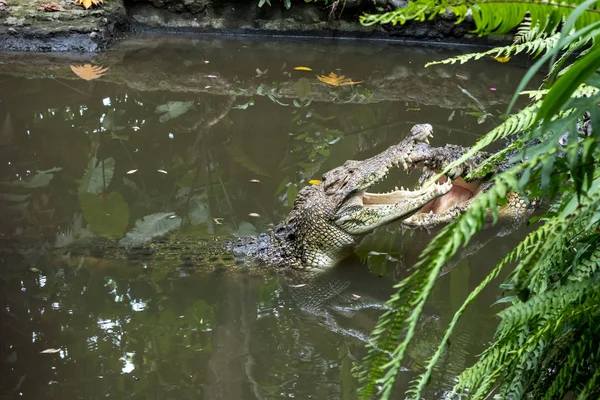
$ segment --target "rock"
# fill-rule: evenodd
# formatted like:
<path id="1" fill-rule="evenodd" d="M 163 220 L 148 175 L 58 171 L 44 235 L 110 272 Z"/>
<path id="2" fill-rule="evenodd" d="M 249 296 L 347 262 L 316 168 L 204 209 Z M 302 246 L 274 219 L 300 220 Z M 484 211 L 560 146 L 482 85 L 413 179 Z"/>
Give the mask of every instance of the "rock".
<path id="1" fill-rule="evenodd" d="M 450 8 L 446 8 L 446 10 L 442 13 L 439 14 L 439 17 L 443 20 L 454 20 L 456 19 L 456 15 Z"/>
<path id="2" fill-rule="evenodd" d="M 346 0 L 344 7 L 345 7 L 345 10 L 352 10 L 359 9 L 363 7 L 365 1 L 363 0 Z"/>
<path id="3" fill-rule="evenodd" d="M 407 0 L 390 0 L 390 5 L 391 5 L 395 8 L 393 9 L 405 8 L 409 5 L 408 4 Z"/>
<path id="4" fill-rule="evenodd" d="M 4 23 L 5 25 L 10 26 L 23 26 L 25 21 L 25 19 L 23 18 L 19 18 L 21 19 L 11 16 L 9 17 L 7 17 Z"/>
<path id="5" fill-rule="evenodd" d="M 18 32 L 15 28 L 11 27 L 7 29 L 7 30 L 9 34 L 13 34 L 13 35 L 18 33 Z"/>
<path id="6" fill-rule="evenodd" d="M 89 35 L 90 38 L 94 40 L 95 39 L 97 39 L 99 35 L 98 34 L 97 32 L 91 32 Z"/>

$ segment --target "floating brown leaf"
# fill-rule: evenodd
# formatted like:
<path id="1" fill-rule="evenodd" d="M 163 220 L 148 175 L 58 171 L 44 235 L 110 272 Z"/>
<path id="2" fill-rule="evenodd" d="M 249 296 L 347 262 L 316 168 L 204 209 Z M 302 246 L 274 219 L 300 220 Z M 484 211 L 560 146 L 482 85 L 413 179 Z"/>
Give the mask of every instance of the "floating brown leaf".
<path id="1" fill-rule="evenodd" d="M 338 76 L 336 73 L 332 72 L 327 76 L 321 75 L 317 76 L 318 80 L 329 85 L 336 86 L 342 86 L 358 84 L 363 81 L 358 82 L 354 82 L 349 78 L 347 78 L 343 75 Z"/>
<path id="2" fill-rule="evenodd" d="M 104 75 L 109 68 L 102 68 L 102 66 L 93 66 L 89 64 L 84 64 L 86 65 L 81 65 L 77 66 L 71 65 L 70 67 L 74 73 L 84 80 L 91 80 L 96 79 Z"/>
<path id="3" fill-rule="evenodd" d="M 41 11 L 49 12 L 60 11 L 66 11 L 63 7 L 58 4 L 53 2 L 48 2 L 50 3 L 44 3 L 37 7 L 36 10 Z"/>
<path id="4" fill-rule="evenodd" d="M 93 5 L 98 5 L 102 3 L 103 5 L 104 1 L 105 0 L 75 0 L 76 3 L 80 3 L 82 5 L 87 9 L 91 7 Z"/>

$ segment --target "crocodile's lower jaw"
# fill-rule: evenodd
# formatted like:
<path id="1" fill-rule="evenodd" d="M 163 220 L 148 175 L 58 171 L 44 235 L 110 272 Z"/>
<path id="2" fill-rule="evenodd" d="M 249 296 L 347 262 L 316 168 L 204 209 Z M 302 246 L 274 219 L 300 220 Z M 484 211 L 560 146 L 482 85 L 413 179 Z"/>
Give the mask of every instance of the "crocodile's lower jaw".
<path id="1" fill-rule="evenodd" d="M 415 215 L 422 214 L 432 214 L 441 215 L 447 212 L 457 206 L 462 206 L 466 207 L 471 199 L 480 192 L 482 182 L 478 180 L 477 181 L 467 182 L 460 177 L 452 181 L 453 186 L 450 192 L 429 202 L 418 211 Z M 444 177 L 439 181 L 443 182 L 448 178 Z"/>

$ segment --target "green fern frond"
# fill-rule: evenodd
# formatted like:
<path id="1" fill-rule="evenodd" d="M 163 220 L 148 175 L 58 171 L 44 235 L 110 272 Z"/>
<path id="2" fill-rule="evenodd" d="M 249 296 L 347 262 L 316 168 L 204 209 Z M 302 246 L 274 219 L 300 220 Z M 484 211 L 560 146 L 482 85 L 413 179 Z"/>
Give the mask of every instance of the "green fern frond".
<path id="1" fill-rule="evenodd" d="M 584 387 L 577 398 L 577 400 L 586 400 L 592 397 L 594 393 L 598 394 L 598 384 L 600 381 L 600 368 L 597 368 L 596 370 Z"/>
<path id="2" fill-rule="evenodd" d="M 572 281 L 581 281 L 588 278 L 596 273 L 600 268 L 600 248 L 592 252 L 588 259 L 579 260 L 579 263 L 575 267 L 572 273 L 568 275 L 568 279 Z"/>
<path id="3" fill-rule="evenodd" d="M 512 142 L 507 148 L 494 154 L 470 174 L 467 179 L 486 176 L 493 186 L 475 197 L 466 212 L 439 232 L 423 252 L 411 276 L 396 286 L 398 291 L 388 304 L 390 311 L 379 320 L 362 379 L 368 384 L 362 398 L 370 398 L 380 384 L 382 398 L 388 398 L 395 378 L 424 306 L 444 264 L 479 231 L 490 215 L 495 222 L 508 193 L 515 192 L 525 198 L 542 196 L 556 203 L 538 219 L 542 224 L 513 249 L 471 293 L 453 317 L 434 353 L 427 361 L 424 372 L 410 385 L 410 398 L 420 398 L 461 316 L 472 301 L 506 265 L 514 264 L 504 287 L 515 292 L 507 298 L 513 304 L 498 314 L 501 318 L 493 343 L 478 357 L 478 361 L 459 375 L 453 393 L 468 393 L 470 399 L 486 399 L 493 392 L 508 398 L 543 398 L 564 397 L 564 393 L 599 394 L 596 385 L 600 368 L 600 281 L 600 181 L 600 130 L 597 126 L 588 137 L 577 137 L 584 112 L 597 124 L 600 120 L 600 80 L 594 73 L 588 81 L 584 80 L 600 67 L 600 47 L 590 46 L 600 34 L 600 2 L 593 0 L 559 3 L 525 0 L 463 2 L 416 0 L 406 8 L 374 20 L 363 17 L 369 23 L 430 19 L 449 8 L 461 19 L 471 10 L 478 33 L 504 32 L 517 26 L 526 15 L 530 17 L 521 24 L 513 45 L 474 55 L 462 56 L 436 63 L 462 62 L 490 55 L 508 55 L 518 51 L 539 54 L 541 48 L 545 53 L 526 75 L 517 92 L 522 91 L 530 78 L 547 62 L 552 72 L 540 90 L 521 93 L 530 96 L 532 103 L 483 137 L 459 159 L 447 166 L 441 175 L 458 166 L 493 142 L 507 137 Z M 559 144 L 559 139 L 565 132 L 569 132 L 566 146 Z M 581 54 L 574 64 L 568 66 L 575 51 Z M 511 168 L 498 166 L 510 157 Z M 405 335 L 398 345 L 400 334 Z"/>
<path id="4" fill-rule="evenodd" d="M 453 318 L 445 332 L 433 356 L 428 361 L 425 370 L 414 383 L 407 393 L 411 393 L 416 398 L 420 398 L 422 393 L 429 382 L 434 368 L 440 359 L 458 322 L 468 307 L 491 281 L 498 277 L 504 266 L 510 261 L 506 258 L 498 264 L 470 294 L 453 316 Z"/>
<path id="5" fill-rule="evenodd" d="M 519 26 L 513 40 L 513 44 L 519 44 L 533 41 L 547 36 L 545 26 L 532 25 L 531 18 L 527 16 Z"/>
<path id="6" fill-rule="evenodd" d="M 521 302 L 496 314 L 502 319 L 497 330 L 501 333 L 496 340 L 502 340 L 509 335 L 520 326 L 528 323 L 534 318 L 538 318 L 541 316 L 549 317 L 553 311 L 560 310 L 572 303 L 575 303 L 581 300 L 588 290 L 597 285 L 590 282 L 572 282 L 555 290 L 546 292 L 532 298 L 525 302 Z"/>
<path id="7" fill-rule="evenodd" d="M 459 393 L 467 388 L 478 387 L 476 393 L 469 398 L 477 399 L 486 394 L 491 385 L 495 384 L 501 375 L 505 375 L 500 387 L 501 393 L 520 392 L 528 391 L 537 384 L 531 378 L 539 373 L 538 365 L 551 365 L 551 370 L 560 367 L 563 358 L 553 350 L 557 348 L 568 348 L 578 335 L 567 333 L 580 331 L 593 330 L 591 337 L 598 337 L 596 317 L 600 313 L 597 306 L 600 296 L 596 279 L 596 283 L 592 292 L 588 290 L 585 303 L 572 307 L 566 307 L 561 310 L 556 310 L 557 317 L 540 318 L 541 324 L 520 331 L 521 333 L 508 336 L 501 340 L 496 340 L 490 348 L 486 350 L 478 362 L 472 367 L 466 370 L 459 376 L 459 380 L 453 389 L 453 393 Z M 582 363 L 593 364 L 598 362 L 598 343 L 589 340 L 587 346 L 591 346 L 596 349 L 594 354 L 579 354 L 579 359 Z M 560 343 L 563 337 L 567 337 L 567 343 Z M 552 378 L 546 377 L 547 381 Z"/>
<path id="8" fill-rule="evenodd" d="M 590 356 L 598 352 L 597 346 L 594 346 L 595 342 L 595 337 L 591 334 L 590 330 L 586 330 L 576 341 L 568 340 L 568 354 L 564 357 L 560 357 L 562 363 L 558 366 L 559 370 L 552 378 L 551 382 L 545 390 L 545 394 L 543 400 L 561 399 L 565 397 L 568 391 L 573 389 L 576 378 L 574 371 L 584 368 L 590 363 Z M 591 379 L 593 382 L 596 378 L 592 375 Z"/>
<path id="9" fill-rule="evenodd" d="M 446 174 L 452 169 L 462 164 L 493 142 L 521 132 L 530 128 L 536 120 L 536 111 L 542 102 L 537 102 L 512 115 L 500 125 L 482 137 L 461 157 L 448 165 L 439 175 L 436 179 L 439 179 L 442 175 Z M 485 163 L 478 167 L 478 176 L 471 175 L 466 178 L 471 179 L 489 172 L 489 164 Z"/>
<path id="10" fill-rule="evenodd" d="M 475 53 L 469 53 L 446 59 L 427 63 L 425 67 L 441 64 L 454 64 L 458 62 L 462 64 L 472 60 L 478 60 L 486 56 L 497 57 L 504 57 L 513 56 L 524 52 L 528 54 L 536 56 L 551 49 L 556 45 L 560 38 L 560 34 L 557 33 L 551 36 L 538 38 L 531 41 L 494 48 L 487 51 Z"/>
<path id="11" fill-rule="evenodd" d="M 568 2 L 533 0 L 518 1 L 514 0 L 441 0 L 437 1 L 429 0 L 416 0 L 408 3 L 407 7 L 380 14 L 370 14 L 361 16 L 360 21 L 363 25 L 384 24 L 403 24 L 407 21 L 413 20 L 420 21 L 430 20 L 450 9 L 457 17 L 457 23 L 461 23 L 467 16 L 468 11 L 471 12 L 476 27 L 475 32 L 482 36 L 492 34 L 501 34 L 509 32 L 521 24 L 525 17 L 529 17 L 531 25 L 543 27 L 545 33 L 555 33 L 559 23 L 568 18 L 575 9 L 583 1 L 577 0 L 572 0 Z M 574 26 L 577 30 L 600 20 L 599 5 L 595 4 L 585 10 Z"/>

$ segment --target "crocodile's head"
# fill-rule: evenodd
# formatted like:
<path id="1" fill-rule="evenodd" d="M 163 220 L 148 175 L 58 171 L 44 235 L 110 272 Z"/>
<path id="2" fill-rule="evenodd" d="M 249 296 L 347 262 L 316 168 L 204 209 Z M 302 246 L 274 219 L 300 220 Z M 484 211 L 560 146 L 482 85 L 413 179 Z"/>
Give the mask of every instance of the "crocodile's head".
<path id="1" fill-rule="evenodd" d="M 415 125 L 406 139 L 375 156 L 363 161 L 348 161 L 343 165 L 324 174 L 320 183 L 303 188 L 298 194 L 292 211 L 286 219 L 276 227 L 273 235 L 274 239 L 279 245 L 274 247 L 278 253 L 270 256 L 279 257 L 281 263 L 293 264 L 296 268 L 322 268 L 334 265 L 342 259 L 361 241 L 364 236 L 379 227 L 400 219 L 406 218 L 416 212 L 429 202 L 451 190 L 452 186 L 450 180 L 414 191 L 399 189 L 386 193 L 374 193 L 368 191 L 373 185 L 385 179 L 390 169 L 401 167 L 407 169 L 411 162 L 412 150 L 420 143 L 427 143 L 432 131 L 431 124 Z"/>

